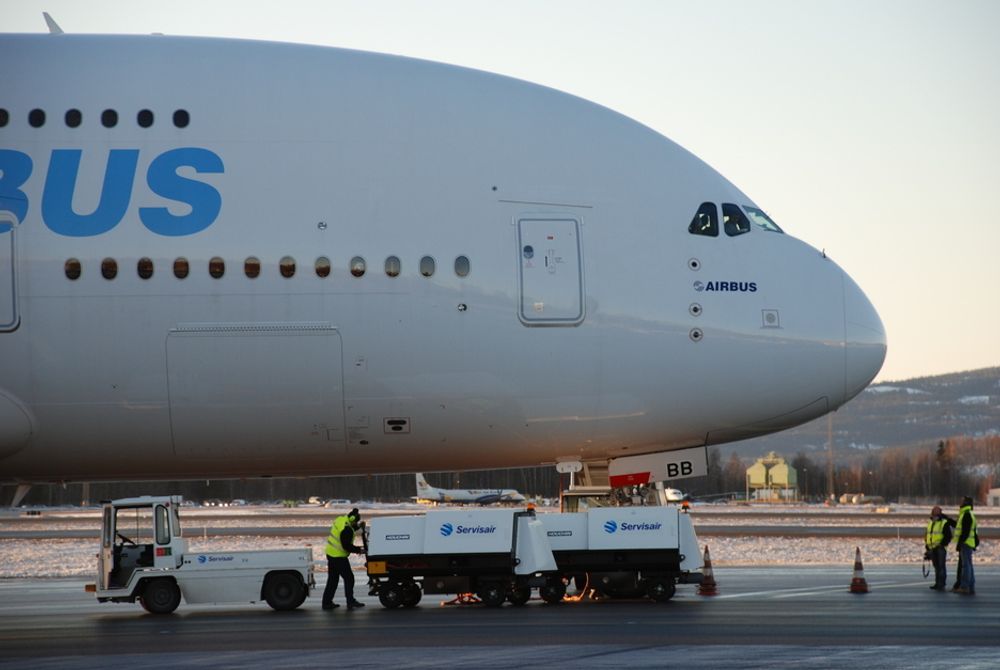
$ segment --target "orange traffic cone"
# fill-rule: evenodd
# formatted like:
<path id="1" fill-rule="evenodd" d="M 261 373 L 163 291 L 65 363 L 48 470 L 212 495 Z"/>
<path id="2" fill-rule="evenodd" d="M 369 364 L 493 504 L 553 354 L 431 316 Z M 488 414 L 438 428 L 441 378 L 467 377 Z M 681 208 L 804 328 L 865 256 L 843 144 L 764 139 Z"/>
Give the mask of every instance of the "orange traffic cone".
<path id="1" fill-rule="evenodd" d="M 707 596 L 718 595 L 717 584 L 714 578 L 712 566 L 708 547 L 706 544 L 704 555 L 703 577 L 698 589 L 698 595 Z"/>
<path id="2" fill-rule="evenodd" d="M 850 587 L 850 593 L 869 593 L 868 585 L 864 576 L 863 567 L 861 559 L 860 548 L 857 546 L 853 576 Z"/>

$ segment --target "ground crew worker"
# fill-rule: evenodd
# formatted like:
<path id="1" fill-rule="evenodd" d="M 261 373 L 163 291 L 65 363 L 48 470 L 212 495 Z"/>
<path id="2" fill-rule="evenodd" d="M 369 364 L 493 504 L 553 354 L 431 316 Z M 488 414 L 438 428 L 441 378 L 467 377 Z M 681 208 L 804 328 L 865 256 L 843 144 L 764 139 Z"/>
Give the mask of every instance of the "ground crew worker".
<path id="1" fill-rule="evenodd" d="M 979 543 L 976 518 L 972 511 L 973 501 L 971 497 L 966 496 L 963 500 L 959 512 L 957 524 L 957 543 L 956 548 L 959 554 L 958 585 L 951 590 L 958 593 L 969 595 L 975 595 L 975 580 L 972 555 Z"/>
<path id="2" fill-rule="evenodd" d="M 930 517 L 925 533 L 925 546 L 926 554 L 932 562 L 935 574 L 935 582 L 931 589 L 941 591 L 946 589 L 947 548 L 952 538 L 952 530 L 955 526 L 955 520 L 943 515 L 940 506 L 933 506 Z"/>
<path id="3" fill-rule="evenodd" d="M 354 598 L 354 576 L 348 557 L 350 553 L 364 554 L 363 548 L 354 546 L 354 532 L 360 528 L 360 513 L 356 507 L 346 515 L 335 517 L 326 542 L 326 552 L 328 563 L 328 580 L 322 598 L 322 610 L 331 610 L 340 606 L 333 601 L 341 577 L 343 578 L 348 610 L 365 606 Z"/>

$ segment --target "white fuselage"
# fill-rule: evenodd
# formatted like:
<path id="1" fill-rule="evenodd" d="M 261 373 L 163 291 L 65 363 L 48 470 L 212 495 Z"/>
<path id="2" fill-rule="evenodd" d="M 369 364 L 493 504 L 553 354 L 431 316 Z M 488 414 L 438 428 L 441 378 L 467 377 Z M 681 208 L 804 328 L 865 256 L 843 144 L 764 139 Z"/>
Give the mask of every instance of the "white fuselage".
<path id="1" fill-rule="evenodd" d="M 0 115 L 0 279 L 0 385 L 0 482 L 340 474 L 524 466 L 566 459 L 596 459 L 722 442 L 781 430 L 834 410 L 866 387 L 886 355 L 883 324 L 859 288 L 831 259 L 789 235 L 754 227 L 742 235 L 695 236 L 688 227 L 702 202 L 754 206 L 753 201 L 700 160 L 652 130 L 607 109 L 545 87 L 453 66 L 332 48 L 201 38 L 4 35 L 0 37 Z M 349 271 L 355 256 L 367 263 L 360 278 Z M 189 275 L 175 277 L 177 259 L 187 260 Z M 423 257 L 434 259 L 433 275 L 421 274 Z M 117 124 L 104 127 L 105 109 L 117 112 Z M 281 273 L 284 258 L 295 260 L 292 277 Z M 78 127 L 68 125 L 69 109 L 81 112 Z"/>

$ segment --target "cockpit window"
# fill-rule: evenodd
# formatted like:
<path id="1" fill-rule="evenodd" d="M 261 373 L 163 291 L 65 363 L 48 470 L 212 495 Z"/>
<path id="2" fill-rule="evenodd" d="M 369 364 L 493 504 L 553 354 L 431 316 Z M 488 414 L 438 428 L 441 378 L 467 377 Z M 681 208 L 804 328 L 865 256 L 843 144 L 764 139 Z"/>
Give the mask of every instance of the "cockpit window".
<path id="1" fill-rule="evenodd" d="M 782 229 L 764 212 L 757 208 L 744 205 L 744 209 L 752 222 L 764 230 L 772 232 L 783 233 Z"/>
<path id="2" fill-rule="evenodd" d="M 718 211 L 715 203 L 706 202 L 701 204 L 689 226 L 689 233 L 696 235 L 718 236 Z"/>
<path id="3" fill-rule="evenodd" d="M 736 205 L 729 203 L 723 203 L 722 208 L 724 230 L 728 236 L 735 236 L 750 232 L 750 223 L 743 211 Z"/>

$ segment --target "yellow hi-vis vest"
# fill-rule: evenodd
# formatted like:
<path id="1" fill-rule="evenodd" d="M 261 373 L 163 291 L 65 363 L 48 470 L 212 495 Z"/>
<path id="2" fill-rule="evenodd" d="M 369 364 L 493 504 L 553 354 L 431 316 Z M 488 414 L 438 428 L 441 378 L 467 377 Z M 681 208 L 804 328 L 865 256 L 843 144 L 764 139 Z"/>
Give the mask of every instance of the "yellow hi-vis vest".
<path id="1" fill-rule="evenodd" d="M 944 529 L 946 521 L 943 518 L 938 520 L 932 519 L 928 523 L 925 535 L 925 546 L 929 548 L 936 548 L 941 546 L 944 536 Z"/>
<path id="2" fill-rule="evenodd" d="M 977 521 L 971 507 L 965 506 L 960 509 L 959 515 L 956 526 L 956 538 L 961 534 L 964 521 L 964 516 L 968 515 L 971 519 L 968 536 L 966 538 L 964 543 L 968 546 L 974 549 L 976 548 L 977 525 Z"/>
<path id="3" fill-rule="evenodd" d="M 326 555 L 332 557 L 347 557 L 350 552 L 342 546 L 340 538 L 342 532 L 349 523 L 349 517 L 346 515 L 336 517 L 331 527 L 329 535 L 326 542 Z"/>

